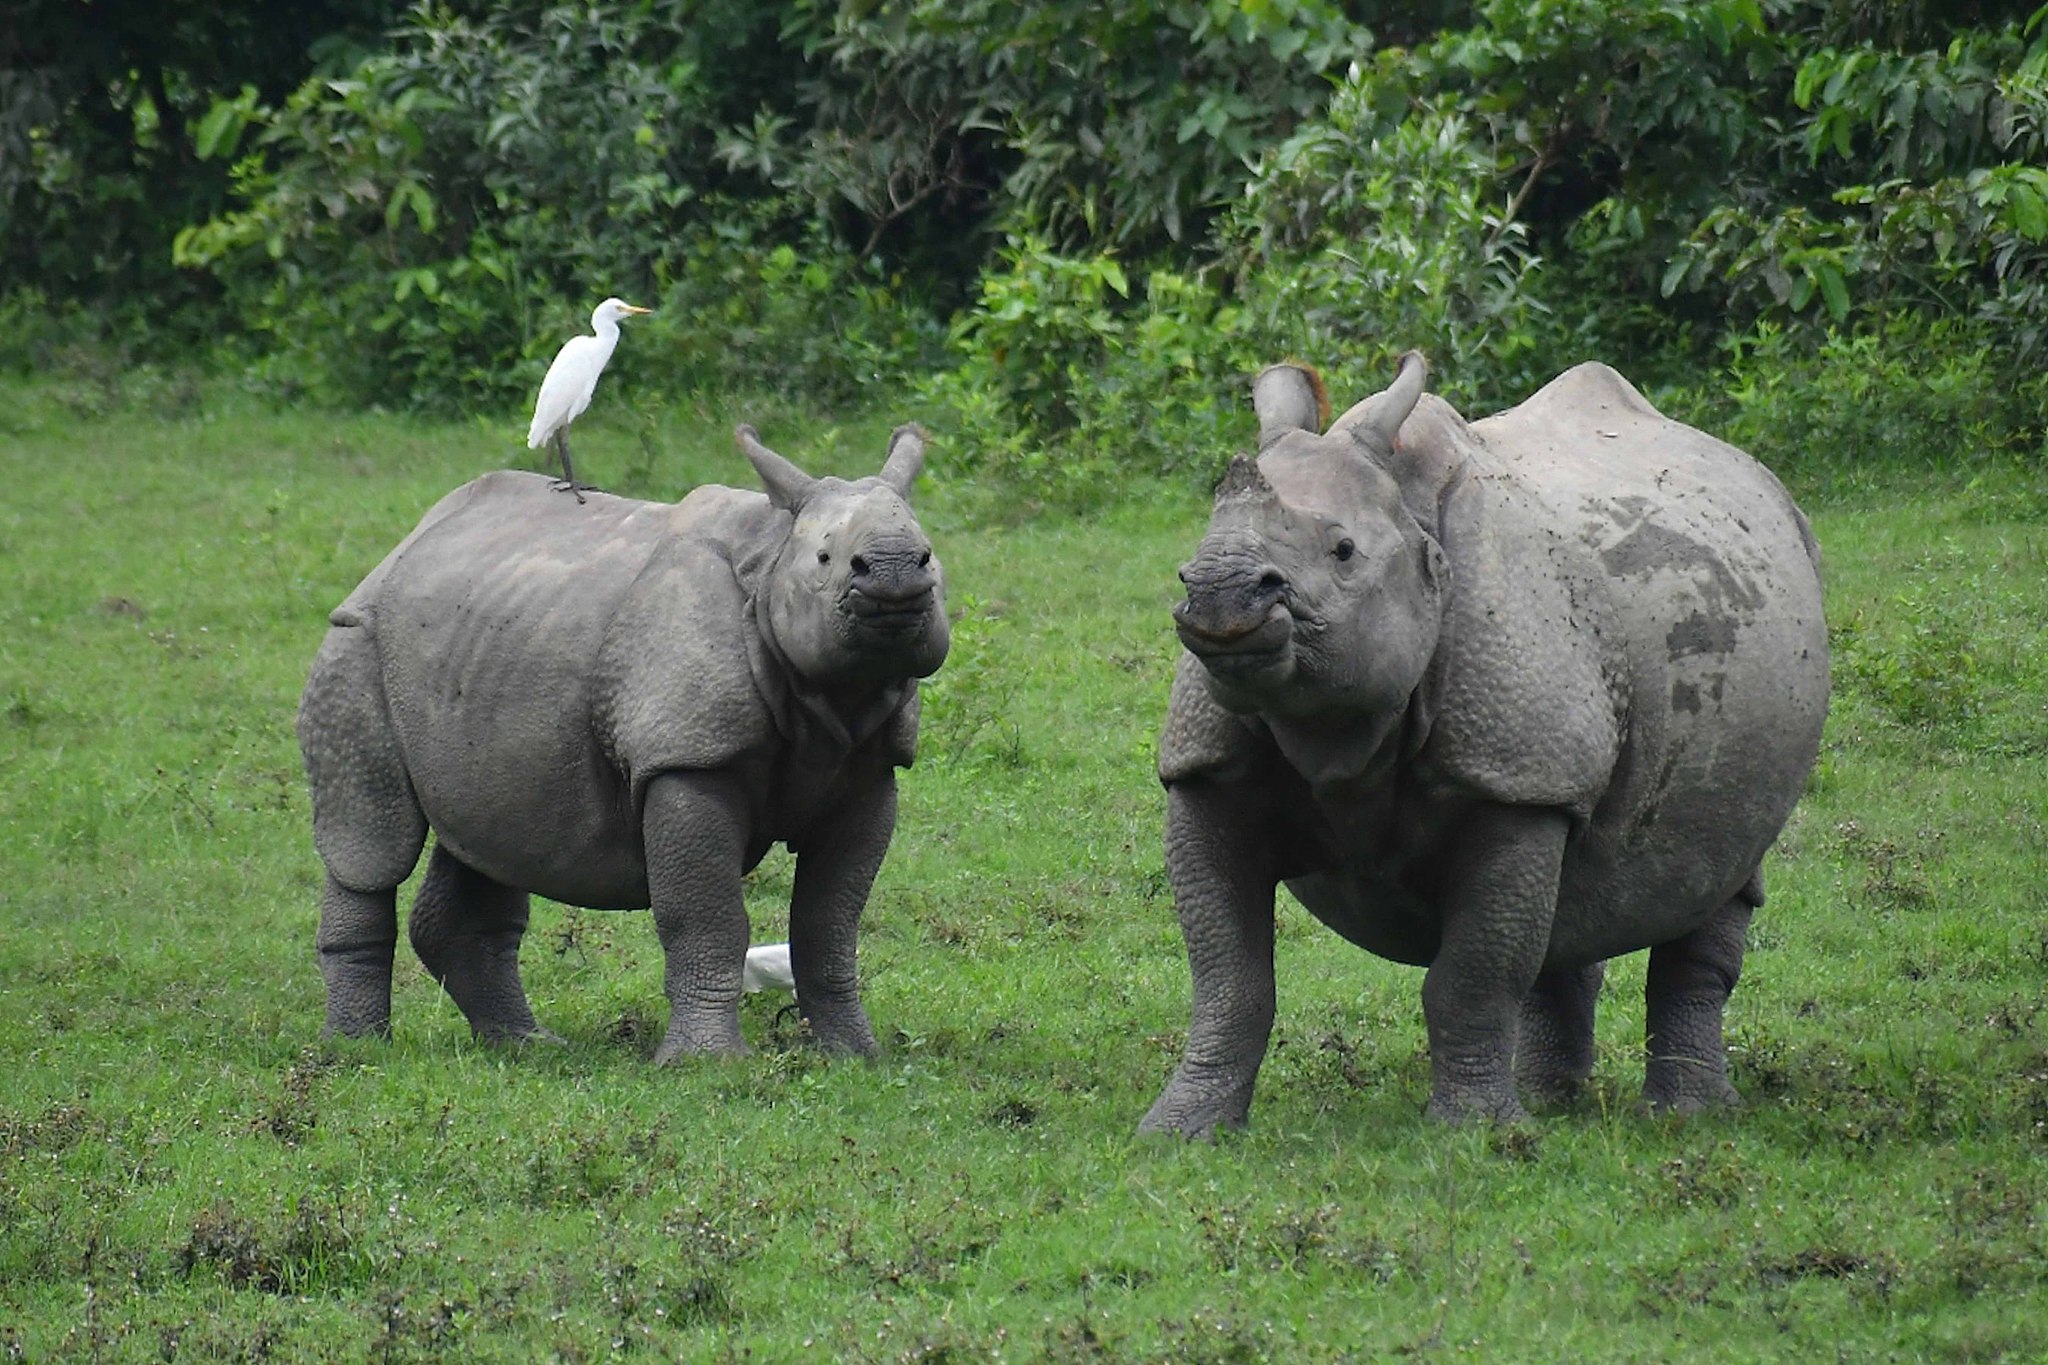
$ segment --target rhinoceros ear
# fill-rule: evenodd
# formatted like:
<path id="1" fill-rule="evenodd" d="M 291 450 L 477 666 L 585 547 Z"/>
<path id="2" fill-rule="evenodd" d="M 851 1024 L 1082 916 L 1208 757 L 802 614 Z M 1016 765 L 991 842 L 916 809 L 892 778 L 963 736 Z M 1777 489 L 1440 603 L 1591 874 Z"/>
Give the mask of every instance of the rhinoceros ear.
<path id="1" fill-rule="evenodd" d="M 760 478 L 771 502 L 775 507 L 794 512 L 808 496 L 817 481 L 788 460 L 762 444 L 755 429 L 749 423 L 735 427 L 735 438 Z"/>
<path id="2" fill-rule="evenodd" d="M 1423 392 L 1429 370 L 1421 351 L 1411 350 L 1400 356 L 1396 377 L 1388 388 L 1361 401 L 1350 409 L 1330 428 L 1331 434 L 1342 432 L 1349 435 L 1371 454 L 1383 459 L 1394 451 L 1396 433 L 1415 407 Z"/>
<path id="3" fill-rule="evenodd" d="M 925 433 L 919 425 L 912 423 L 897 427 L 892 435 L 886 459 L 879 478 L 907 500 L 913 484 L 923 466 L 926 443 Z"/>
<path id="4" fill-rule="evenodd" d="M 1255 378 L 1253 384 L 1253 403 L 1260 423 L 1259 444 L 1262 449 L 1289 430 L 1321 431 L 1330 418 L 1330 406 L 1321 377 L 1313 368 L 1292 362 L 1284 362 L 1265 368 Z"/>

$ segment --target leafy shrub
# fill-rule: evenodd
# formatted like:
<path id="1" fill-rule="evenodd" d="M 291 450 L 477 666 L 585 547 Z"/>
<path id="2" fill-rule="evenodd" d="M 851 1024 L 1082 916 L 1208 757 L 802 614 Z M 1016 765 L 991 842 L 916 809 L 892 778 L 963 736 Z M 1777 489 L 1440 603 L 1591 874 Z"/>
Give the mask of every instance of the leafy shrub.
<path id="1" fill-rule="evenodd" d="M 875 386 L 944 361 L 946 329 L 931 311 L 907 300 L 903 281 L 884 275 L 879 261 L 858 259 L 815 223 L 791 227 L 777 205 L 718 205 L 720 224 L 692 240 L 664 272 L 657 315 L 646 320 L 633 371 L 643 385 L 677 395 L 733 389 L 781 395 L 826 410 L 867 400 Z"/>
<path id="2" fill-rule="evenodd" d="M 1982 711 L 1986 689 L 1967 622 L 1952 609 L 1954 604 L 1932 601 L 1909 590 L 1890 603 L 1897 628 L 1887 633 L 1860 615 L 1836 629 L 1834 642 L 1846 679 L 1869 695 L 1899 723 L 1920 730 L 1942 730 L 1952 735 L 1969 732 Z"/>
<path id="3" fill-rule="evenodd" d="M 1537 265 L 1519 230 L 1480 202 L 1485 160 L 1456 116 L 1387 124 L 1372 105 L 1372 85 L 1354 73 L 1322 119 L 1303 127 L 1260 162 L 1241 202 L 1219 223 L 1218 236 L 1230 274 L 1152 270 L 1137 292 L 1111 256 L 1060 256 L 1038 237 L 1015 237 L 1000 255 L 1005 268 L 984 274 L 980 301 L 954 327 L 957 367 L 931 389 L 976 444 L 975 464 L 1043 495 L 1070 502 L 1102 497 L 1125 471 L 1214 473 L 1238 439 L 1251 436 L 1244 385 L 1261 365 L 1292 355 L 1323 367 L 1335 393 L 1362 397 L 1385 384 L 1392 355 L 1416 345 L 1430 353 L 1441 389 L 1456 397 L 1519 392 L 1550 363 L 1539 340 L 1546 310 L 1530 285 Z"/>
<path id="4" fill-rule="evenodd" d="M 1522 228 L 1486 201 L 1492 162 L 1461 115 L 1439 110 L 1390 124 L 1379 114 L 1377 82 L 1356 70 L 1334 95 L 1326 115 L 1283 142 L 1262 161 L 1246 195 L 1226 224 L 1226 259 L 1236 266 L 1244 330 L 1263 345 L 1269 359 L 1292 354 L 1323 366 L 1334 395 L 1363 394 L 1384 385 L 1391 356 L 1417 346 L 1431 357 L 1436 389 L 1467 403 L 1487 394 L 1516 394 L 1547 375 L 1551 357 L 1538 354 L 1545 308 L 1535 284 L 1539 265 Z"/>
<path id="5" fill-rule="evenodd" d="M 1796 480 L 1814 484 L 1855 483 L 1892 471 L 1952 470 L 1999 459 L 2029 458 L 2040 450 L 2044 419 L 2048 419 L 2048 376 L 2015 383 L 2002 367 L 1995 332 L 1979 323 L 1926 324 L 1903 316 L 1879 331 L 1826 331 L 1818 341 L 1764 322 L 1728 342 L 1726 369 L 1696 386 L 1659 396 L 1667 409 L 1724 438 Z"/>
<path id="6" fill-rule="evenodd" d="M 646 297 L 657 282 L 683 273 L 687 246 L 705 216 L 696 210 L 725 93 L 742 82 L 746 46 L 765 21 L 752 6 L 664 3 L 479 7 L 477 15 L 420 2 L 393 33 L 390 47 L 363 60 L 346 79 L 310 79 L 276 109 L 234 105 L 202 126 L 212 155 L 231 158 L 252 129 L 254 150 L 233 165 L 235 208 L 178 235 L 179 263 L 216 274 L 244 323 L 271 341 L 269 365 L 276 378 L 340 400 L 417 406 L 524 397 L 531 367 L 562 341 L 550 311 L 564 297 L 587 308 L 606 293 Z"/>

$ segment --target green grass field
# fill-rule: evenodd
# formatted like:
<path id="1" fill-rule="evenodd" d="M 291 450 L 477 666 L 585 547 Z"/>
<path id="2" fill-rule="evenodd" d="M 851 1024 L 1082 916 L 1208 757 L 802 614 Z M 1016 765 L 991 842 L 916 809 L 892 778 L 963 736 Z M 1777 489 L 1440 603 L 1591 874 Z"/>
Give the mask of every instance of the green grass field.
<path id="1" fill-rule="evenodd" d="M 1429 1127 L 1419 974 L 1352 951 L 1282 897 L 1280 1021 L 1247 1132 L 1212 1145 L 1137 1142 L 1132 1130 L 1179 1055 L 1189 983 L 1162 866 L 1152 748 L 1176 648 L 1166 613 L 1207 511 L 1195 490 L 1149 484 L 1094 518 L 1020 517 L 938 473 L 919 505 L 949 570 L 956 648 L 928 693 L 923 750 L 865 926 L 863 968 L 883 1060 L 826 1064 L 762 996 L 743 1012 L 754 1057 L 656 1071 L 661 962 L 649 917 L 537 906 L 523 959 L 536 1010 L 570 1045 L 513 1054 L 482 1048 L 403 945 L 391 1044 L 324 1044 L 313 944 L 319 876 L 290 721 L 328 610 L 449 486 L 524 455 L 513 427 L 260 412 L 167 384 L 108 402 L 93 389 L 14 382 L 0 420 L 0 1316 L 0 1356 L 33 1360 L 694 1359 L 1319 1361 L 1420 1355 L 1494 1361 L 2048 1359 L 2048 492 L 2039 469 L 1800 485 L 1827 553 L 1837 689 L 1822 765 L 1779 850 L 1728 1029 L 1745 1111 L 1682 1122 L 1639 1115 L 1642 957 L 1610 971 L 1594 1096 L 1571 1113 L 1492 1133 Z M 579 427 L 578 470 L 621 491 L 672 498 L 697 481 L 751 482 L 725 432 L 747 415 L 776 447 L 819 470 L 869 472 L 896 412 L 832 430 L 760 407 Z M 757 939 L 780 939 L 792 864 L 776 854 L 750 885 Z"/>

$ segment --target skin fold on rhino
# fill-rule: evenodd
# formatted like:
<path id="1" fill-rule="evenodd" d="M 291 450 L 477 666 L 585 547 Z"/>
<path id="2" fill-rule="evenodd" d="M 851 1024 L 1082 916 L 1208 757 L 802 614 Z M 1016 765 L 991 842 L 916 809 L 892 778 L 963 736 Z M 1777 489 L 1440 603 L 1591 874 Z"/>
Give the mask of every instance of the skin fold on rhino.
<path id="1" fill-rule="evenodd" d="M 1829 685 L 1817 550 L 1805 519 L 1772 474 L 1739 450 L 1661 415 L 1613 369 L 1580 364 L 1513 409 L 1472 424 L 1424 389 L 1426 366 L 1409 352 L 1394 382 L 1329 425 L 1314 372 L 1276 365 L 1255 382 L 1261 451 L 1231 463 L 1174 615 L 1183 646 L 1158 759 L 1168 798 L 1166 860 L 1194 980 L 1186 1056 L 1140 1128 L 1195 1136 L 1245 1123 L 1275 1014 L 1274 899 L 1279 883 L 1344 939 L 1387 959 L 1427 967 L 1421 994 L 1433 1065 L 1429 1115 L 1447 1121 L 1520 1119 L 1523 1102 L 1568 1099 L 1592 1073 L 1594 1009 L 1607 957 L 1648 948 L 1646 1100 L 1680 1112 L 1738 1102 L 1727 1075 L 1721 1020 L 1762 890 L 1760 862 L 1787 819 L 1817 755 Z"/>
<path id="2" fill-rule="evenodd" d="M 495 472 L 448 494 L 335 611 L 303 696 L 297 726 L 313 798 L 314 844 L 327 869 L 317 942 L 330 1033 L 389 1035 L 397 889 L 434 832 L 434 848 L 407 924 L 414 950 L 484 1039 L 550 1039 L 531 1013 L 517 963 L 531 892 L 584 908 L 651 908 L 664 955 L 670 1020 L 655 1059 L 745 1050 L 736 1015 L 749 934 L 741 878 L 780 840 L 797 854 L 789 942 L 799 1007 L 821 1047 L 867 1055 L 876 1047 L 856 982 L 857 923 L 894 831 L 897 769 L 914 761 L 920 679 L 939 669 L 950 643 L 940 565 L 906 501 L 925 451 L 916 427 L 897 429 L 880 475 L 852 481 L 808 476 L 742 426 L 736 434 L 767 493 L 703 486 L 673 506 L 592 494 L 586 507 L 554 496 L 544 476 Z"/>

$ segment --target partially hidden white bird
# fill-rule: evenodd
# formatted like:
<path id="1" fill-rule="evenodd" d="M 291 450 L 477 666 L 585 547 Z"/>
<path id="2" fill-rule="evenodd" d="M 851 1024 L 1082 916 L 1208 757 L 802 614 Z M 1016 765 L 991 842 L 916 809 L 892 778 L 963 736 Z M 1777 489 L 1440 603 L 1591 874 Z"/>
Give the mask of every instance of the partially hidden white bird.
<path id="1" fill-rule="evenodd" d="M 752 993 L 771 988 L 793 991 L 795 984 L 790 959 L 790 946 L 787 942 L 753 947 L 748 950 L 743 967 L 742 987 L 745 992 Z"/>
<path id="2" fill-rule="evenodd" d="M 596 384 L 619 340 L 619 320 L 652 312 L 611 296 L 597 306 L 590 317 L 594 335 L 575 335 L 561 347 L 548 369 L 541 385 L 528 434 L 529 450 L 549 444 L 560 461 L 564 478 L 555 487 L 574 493 L 579 503 L 585 502 L 582 490 L 590 486 L 577 482 L 571 465 L 567 437 L 567 427 L 589 407 Z"/>

